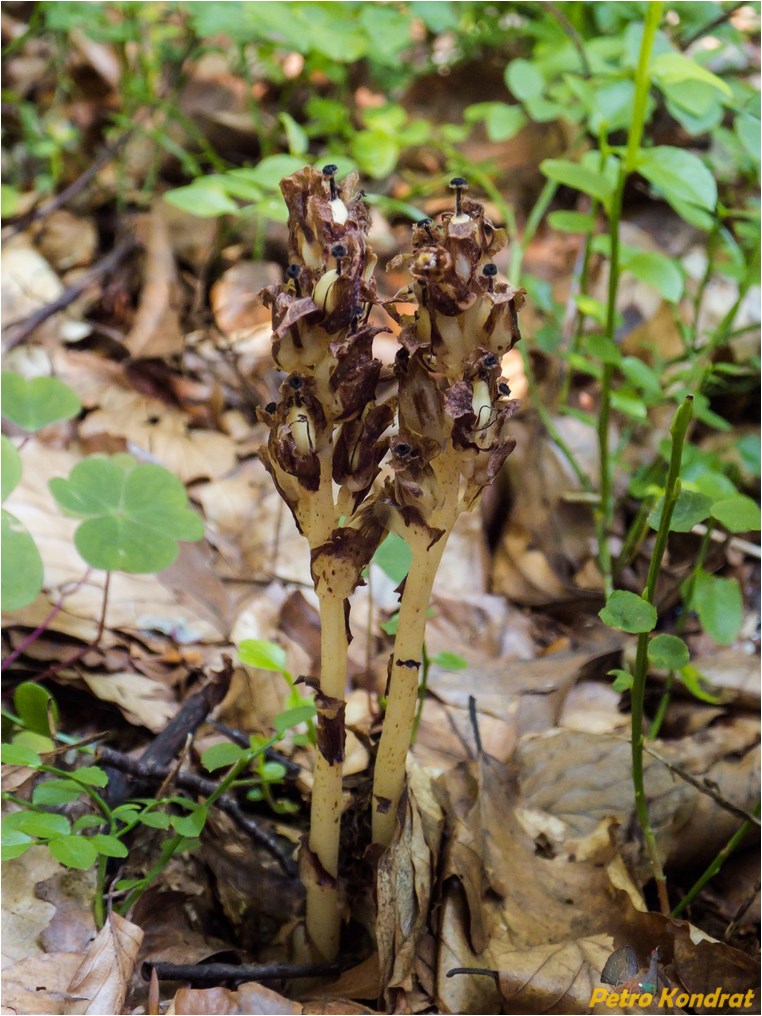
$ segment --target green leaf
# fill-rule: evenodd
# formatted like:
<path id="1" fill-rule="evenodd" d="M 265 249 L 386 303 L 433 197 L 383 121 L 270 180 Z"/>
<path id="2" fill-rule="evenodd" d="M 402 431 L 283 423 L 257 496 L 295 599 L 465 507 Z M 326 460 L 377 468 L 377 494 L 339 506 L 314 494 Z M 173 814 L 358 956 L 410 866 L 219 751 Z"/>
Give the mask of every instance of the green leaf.
<path id="1" fill-rule="evenodd" d="M 553 211 L 548 216 L 548 222 L 552 228 L 562 232 L 577 233 L 587 234 L 593 232 L 595 228 L 595 220 L 593 216 L 588 213 L 569 211 Z"/>
<path id="2" fill-rule="evenodd" d="M 381 628 L 387 635 L 392 636 L 396 635 L 398 629 L 399 619 L 399 612 L 397 611 L 385 622 L 380 625 Z"/>
<path id="3" fill-rule="evenodd" d="M 313 702 L 304 702 L 306 704 L 286 710 L 275 717 L 273 723 L 276 732 L 281 736 L 288 730 L 299 725 L 315 718 L 316 714 L 316 708 Z"/>
<path id="4" fill-rule="evenodd" d="M 4 764 L 23 766 L 31 768 L 39 768 L 42 763 L 39 755 L 27 747 L 16 744 L 3 744 L 1 750 L 1 759 Z"/>
<path id="5" fill-rule="evenodd" d="M 3 861 L 11 860 L 22 855 L 34 842 L 33 838 L 18 830 L 11 828 L 6 828 L 5 820 L 2 824 L 0 855 Z"/>
<path id="6" fill-rule="evenodd" d="M 67 804 L 79 799 L 84 792 L 81 786 L 72 780 L 66 779 L 49 779 L 37 785 L 32 793 L 32 802 L 39 806 L 57 806 L 63 804 Z"/>
<path id="7" fill-rule="evenodd" d="M 399 154 L 399 146 L 395 137 L 383 131 L 377 130 L 363 130 L 356 133 L 351 142 L 351 154 L 362 171 L 373 178 L 378 179 L 388 176 L 396 166 Z"/>
<path id="8" fill-rule="evenodd" d="M 670 532 L 690 532 L 694 526 L 708 518 L 712 508 L 712 499 L 706 495 L 693 490 L 681 489 L 670 522 Z M 658 530 L 660 525 L 664 502 L 663 496 L 648 516 L 648 522 L 651 529 Z"/>
<path id="9" fill-rule="evenodd" d="M 197 217 L 206 218 L 214 218 L 227 214 L 233 214 L 238 212 L 239 208 L 235 201 L 228 195 L 224 181 L 219 178 L 201 178 L 189 185 L 168 191 L 164 194 L 164 200 L 172 206 Z"/>
<path id="10" fill-rule="evenodd" d="M 7 611 L 17 610 L 34 601 L 41 591 L 44 579 L 44 567 L 34 539 L 19 520 L 2 508 L 1 530 L 2 552 L 2 608 Z"/>
<path id="11" fill-rule="evenodd" d="M 80 412 L 81 404 L 78 397 L 66 384 L 52 377 L 42 377 L 28 380 L 15 372 L 2 371 L 2 413 L 7 418 L 28 431 L 34 432 L 52 423 L 72 418 Z"/>
<path id="12" fill-rule="evenodd" d="M 489 140 L 495 142 L 503 141 L 514 137 L 527 122 L 527 118 L 521 107 L 500 102 L 484 102 L 471 105 L 464 110 L 464 119 L 468 122 L 484 122 Z"/>
<path id="13" fill-rule="evenodd" d="M 448 0 L 414 0 L 409 5 L 411 14 L 421 19 L 427 28 L 433 33 L 438 34 L 457 27 L 459 22 L 454 4 Z"/>
<path id="14" fill-rule="evenodd" d="M 96 834 L 90 837 L 90 842 L 95 848 L 99 854 L 110 857 L 123 858 L 128 857 L 128 849 L 126 845 L 115 836 L 106 834 Z"/>
<path id="15" fill-rule="evenodd" d="M 87 766 L 76 769 L 73 775 L 75 776 L 77 781 L 84 783 L 89 786 L 104 787 L 108 785 L 108 776 L 106 772 L 97 766 Z"/>
<path id="16" fill-rule="evenodd" d="M 204 826 L 205 820 L 205 812 L 203 808 L 199 807 L 187 816 L 171 816 L 170 821 L 173 828 L 182 836 L 193 839 L 199 836 Z"/>
<path id="17" fill-rule="evenodd" d="M 281 782 L 284 778 L 287 772 L 286 767 L 281 763 L 273 761 L 269 761 L 263 763 L 258 770 L 258 774 L 265 783 Z"/>
<path id="18" fill-rule="evenodd" d="M 660 375 L 640 359 L 634 356 L 628 356 L 623 358 L 620 364 L 620 369 L 627 380 L 633 385 L 641 390 L 646 395 L 659 400 L 662 392 Z"/>
<path id="19" fill-rule="evenodd" d="M 631 689 L 634 682 L 634 677 L 629 671 L 618 668 L 608 671 L 608 675 L 616 677 L 612 684 L 612 689 L 618 693 L 622 693 Z"/>
<path id="20" fill-rule="evenodd" d="M 599 200 L 605 205 L 613 194 L 613 186 L 608 177 L 602 173 L 589 169 L 569 160 L 557 159 L 544 159 L 540 166 L 541 170 L 547 178 L 587 194 Z"/>
<path id="21" fill-rule="evenodd" d="M 21 478 L 23 470 L 21 459 L 17 448 L 4 433 L 0 438 L 2 453 L 1 458 L 2 480 L 2 494 L 1 499 L 3 503 L 16 487 Z"/>
<path id="22" fill-rule="evenodd" d="M 633 634 L 649 632 L 655 627 L 658 617 L 655 607 L 636 594 L 625 590 L 615 590 L 608 598 L 606 604 L 598 615 L 604 623 L 613 628 Z"/>
<path id="23" fill-rule="evenodd" d="M 104 818 L 96 814 L 86 814 L 81 816 L 73 823 L 72 830 L 74 832 L 78 832 L 87 829 L 96 828 L 102 826 L 104 823 Z"/>
<path id="24" fill-rule="evenodd" d="M 647 408 L 641 397 L 636 393 L 621 388 L 612 392 L 611 397 L 611 405 L 613 409 L 641 422 L 645 422 L 648 417 L 647 412 Z"/>
<path id="25" fill-rule="evenodd" d="M 281 154 L 266 157 L 254 166 L 247 169 L 248 180 L 261 186 L 266 190 L 277 191 L 281 179 L 294 173 L 303 168 L 305 164 L 304 158 L 292 155 Z"/>
<path id="26" fill-rule="evenodd" d="M 70 823 L 66 816 L 44 812 L 24 811 L 13 815 L 13 827 L 31 836 L 43 839 L 68 835 L 70 831 Z"/>
<path id="27" fill-rule="evenodd" d="M 230 742 L 222 742 L 222 743 L 214 745 L 202 753 L 201 759 L 202 763 L 207 770 L 211 772 L 219 768 L 226 767 L 237 763 L 248 754 L 248 750 Z"/>
<path id="28" fill-rule="evenodd" d="M 51 839 L 48 844 L 49 851 L 58 861 L 67 867 L 80 870 L 86 870 L 93 866 L 97 859 L 97 852 L 95 847 L 89 839 L 79 835 L 72 835 L 55 839 Z"/>
<path id="29" fill-rule="evenodd" d="M 718 704 L 720 699 L 704 689 L 703 684 L 709 684 L 708 680 L 694 665 L 688 664 L 680 668 L 680 678 L 683 684 L 695 698 L 710 704 Z"/>
<path id="30" fill-rule="evenodd" d="M 734 533 L 756 531 L 760 530 L 760 507 L 755 501 L 744 495 L 739 495 L 718 501 L 713 504 L 711 510 L 712 517 L 722 524 L 725 528 Z"/>
<path id="31" fill-rule="evenodd" d="M 654 287 L 664 299 L 674 303 L 678 302 L 682 296 L 684 285 L 683 274 L 676 260 L 660 253 L 623 248 L 621 256 L 621 267 L 643 282 Z"/>
<path id="32" fill-rule="evenodd" d="M 444 651 L 437 654 L 431 659 L 431 663 L 445 670 L 456 672 L 468 668 L 468 663 L 462 657 L 454 653 Z"/>
<path id="33" fill-rule="evenodd" d="M 262 639 L 246 639 L 239 644 L 239 658 L 242 663 L 264 670 L 276 672 L 290 676 L 286 666 L 286 651 L 276 643 Z"/>
<path id="34" fill-rule="evenodd" d="M 668 202 L 679 212 L 678 205 L 693 204 L 706 211 L 713 211 L 717 201 L 717 186 L 713 175 L 699 157 L 688 151 L 670 146 L 659 146 L 640 151 L 636 169 L 660 191 Z"/>
<path id="35" fill-rule="evenodd" d="M 169 828 L 170 822 L 169 816 L 165 812 L 153 811 L 142 813 L 138 817 L 140 823 L 150 828 L 165 830 Z"/>
<path id="36" fill-rule="evenodd" d="M 58 707 L 55 700 L 48 690 L 31 681 L 25 681 L 13 692 L 13 703 L 19 718 L 26 729 L 49 738 L 51 733 L 51 726 L 54 732 L 58 718 Z"/>
<path id="37" fill-rule="evenodd" d="M 712 575 L 701 569 L 697 573 L 690 605 L 696 611 L 707 634 L 721 645 L 730 645 L 737 637 L 743 621 L 743 600 L 740 587 L 736 579 L 726 579 Z"/>
<path id="38" fill-rule="evenodd" d="M 505 69 L 505 81 L 513 96 L 522 101 L 541 96 L 545 87 L 545 79 L 542 73 L 536 65 L 525 59 L 518 58 L 510 62 Z"/>
<path id="39" fill-rule="evenodd" d="M 0 185 L 0 217 L 5 218 L 16 215 L 19 209 L 21 201 L 21 197 L 19 192 L 16 188 L 4 183 Z"/>
<path id="40" fill-rule="evenodd" d="M 294 119 L 288 112 L 280 112 L 278 117 L 284 129 L 290 154 L 294 156 L 302 155 L 308 150 L 309 144 L 309 140 L 305 131 Z"/>
<path id="41" fill-rule="evenodd" d="M 120 570 L 130 573 L 147 573 L 159 571 L 171 564 L 178 552 L 177 540 L 194 541 L 203 537 L 203 525 L 200 518 L 188 505 L 187 494 L 182 483 L 163 467 L 151 464 L 139 464 L 129 455 L 104 456 L 95 455 L 75 465 L 68 479 L 56 478 L 49 481 L 50 490 L 61 508 L 67 513 L 86 520 L 75 532 L 75 546 L 89 566 L 109 571 Z"/>
<path id="42" fill-rule="evenodd" d="M 651 61 L 651 74 L 660 86 L 669 86 L 670 84 L 688 81 L 706 83 L 729 97 L 733 94 L 726 82 L 691 59 L 679 53 L 673 51 L 658 55 Z"/>
<path id="43" fill-rule="evenodd" d="M 753 161 L 758 163 L 760 159 L 760 118 L 746 111 L 737 114 L 734 123 L 734 131 L 744 149 Z"/>
<path id="44" fill-rule="evenodd" d="M 688 664 L 690 660 L 690 653 L 687 645 L 681 638 L 667 634 L 659 634 L 649 641 L 648 648 L 648 659 L 653 666 L 662 669 L 678 669 Z"/>
<path id="45" fill-rule="evenodd" d="M 378 566 L 395 584 L 399 585 L 408 573 L 412 559 L 412 553 L 406 541 L 394 533 L 390 533 L 382 542 L 377 549 L 371 561 Z"/>
<path id="46" fill-rule="evenodd" d="M 29 730 L 21 730 L 13 736 L 13 743 L 31 750 L 41 756 L 54 750 L 56 746 L 52 738 Z"/>

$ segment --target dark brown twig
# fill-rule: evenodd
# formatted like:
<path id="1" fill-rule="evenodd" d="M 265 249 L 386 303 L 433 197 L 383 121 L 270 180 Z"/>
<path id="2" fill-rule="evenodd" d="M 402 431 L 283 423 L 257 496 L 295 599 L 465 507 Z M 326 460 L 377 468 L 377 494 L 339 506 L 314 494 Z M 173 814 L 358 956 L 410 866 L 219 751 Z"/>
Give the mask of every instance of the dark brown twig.
<path id="1" fill-rule="evenodd" d="M 162 980 L 175 980 L 197 985 L 218 985 L 223 982 L 234 983 L 242 983 L 250 981 L 275 980 L 333 976 L 341 972 L 342 966 L 336 963 L 297 964 L 277 963 L 250 965 L 238 965 L 218 963 L 200 964 L 175 964 L 163 962 L 146 962 L 142 965 L 141 974 L 144 980 L 148 980 L 153 972 Z"/>
<path id="2" fill-rule="evenodd" d="M 96 633 L 93 639 L 70 657 L 53 664 L 40 674 L 30 679 L 36 682 L 44 680 L 56 674 L 61 670 L 72 666 L 85 656 L 89 652 L 97 648 L 103 635 L 105 628 L 111 573 L 106 571 L 103 592 L 103 599 Z"/>
<path id="3" fill-rule="evenodd" d="M 721 25 L 731 18 L 733 14 L 745 5 L 745 0 L 742 0 L 725 9 L 716 17 L 705 25 L 700 27 L 691 35 L 680 43 L 682 49 L 686 49 L 700 38 Z"/>
<path id="4" fill-rule="evenodd" d="M 577 52 L 580 60 L 585 77 L 592 77 L 592 72 L 591 67 L 586 54 L 583 41 L 577 31 L 563 12 L 553 0 L 546 0 L 546 5 L 569 39 Z"/>
<path id="5" fill-rule="evenodd" d="M 84 575 L 72 587 L 69 583 L 61 593 L 57 602 L 43 621 L 25 638 L 19 644 L 0 665 L 0 669 L 6 670 L 18 659 L 20 655 L 49 629 L 50 625 L 62 608 L 66 597 L 79 589 L 89 576 L 91 569 L 87 569 Z"/>
<path id="6" fill-rule="evenodd" d="M 293 878 L 297 876 L 296 864 L 285 853 L 274 836 L 262 829 L 252 817 L 245 814 L 236 802 L 226 794 L 216 801 L 217 806 L 234 820 L 252 839 L 266 850 L 278 863 L 284 873 Z M 144 781 L 161 783 L 169 774 L 169 767 L 130 757 L 107 747 L 102 747 L 97 754 L 98 761 Z M 175 781 L 177 786 L 192 793 L 207 797 L 217 790 L 218 784 L 213 781 L 186 771 L 182 771 L 177 774 Z"/>
<path id="7" fill-rule="evenodd" d="M 130 130 L 123 134 L 113 143 L 103 149 L 88 168 L 70 184 L 49 201 L 32 209 L 13 222 L 4 234 L 3 239 L 9 239 L 25 229 L 34 222 L 48 216 L 65 205 L 85 189 L 103 168 L 118 155 L 132 136 L 135 130 Z"/>
<path id="8" fill-rule="evenodd" d="M 709 781 L 698 779 L 680 767 L 675 765 L 654 750 L 645 742 L 644 750 L 673 773 L 713 800 L 722 808 L 735 816 L 760 827 L 760 818 L 748 811 L 734 804 L 723 797 L 719 793 Z"/>
<path id="9" fill-rule="evenodd" d="M 31 334 L 50 317 L 65 309 L 72 303 L 92 284 L 100 280 L 102 276 L 114 270 L 137 245 L 134 236 L 127 236 L 118 245 L 78 279 L 54 300 L 40 308 L 24 319 L 10 323 L 2 329 L 5 336 L 4 347 L 6 351 L 15 347 Z"/>

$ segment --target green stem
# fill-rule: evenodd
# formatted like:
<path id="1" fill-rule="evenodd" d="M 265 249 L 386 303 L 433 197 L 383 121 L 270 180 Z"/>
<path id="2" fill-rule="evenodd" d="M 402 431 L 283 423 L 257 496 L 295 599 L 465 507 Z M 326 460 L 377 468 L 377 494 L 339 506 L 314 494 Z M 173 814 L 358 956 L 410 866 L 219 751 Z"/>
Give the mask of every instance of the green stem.
<path id="1" fill-rule="evenodd" d="M 631 732 L 632 772 L 636 812 L 658 890 L 661 909 L 666 915 L 669 911 L 666 883 L 657 842 L 650 821 L 644 781 L 643 754 L 644 735 L 643 730 L 645 688 L 648 664 L 649 632 L 644 632 L 638 636 L 636 657 L 631 695 Z M 677 410 L 671 427 L 672 447 L 661 518 L 649 567 L 643 599 L 653 606 L 657 582 L 668 539 L 672 515 L 680 493 L 680 470 L 683 446 L 692 415 L 692 397 L 689 396 Z"/>
<path id="2" fill-rule="evenodd" d="M 677 918 L 693 900 L 703 888 L 721 869 L 724 863 L 732 853 L 736 850 L 753 826 L 753 822 L 747 818 L 710 863 L 708 867 L 671 912 L 671 918 Z M 757 818 L 760 814 L 760 807 L 759 802 L 753 810 L 752 814 Z"/>
<path id="3" fill-rule="evenodd" d="M 688 606 L 692 599 L 693 591 L 698 573 L 702 567 L 711 542 L 711 536 L 713 529 L 710 520 L 700 546 L 693 569 L 683 588 L 683 610 L 677 625 L 677 634 L 682 635 L 685 627 L 688 610 Z M 648 741 L 655 740 L 661 728 L 671 696 L 672 689 L 674 682 L 675 671 L 671 670 L 669 674 L 653 721 L 648 734 Z"/>
<path id="4" fill-rule="evenodd" d="M 620 267 L 619 259 L 620 229 L 624 189 L 629 176 L 636 168 L 646 118 L 651 79 L 649 69 L 651 54 L 663 7 L 661 0 L 652 0 L 647 9 L 636 75 L 633 111 L 624 158 L 620 165 L 617 182 L 608 211 L 610 246 L 610 264 L 607 299 L 605 334 L 610 343 L 614 344 L 616 324 L 616 303 L 619 283 Z M 609 596 L 613 588 L 611 551 L 609 540 L 614 515 L 612 466 L 609 445 L 613 365 L 606 362 L 603 366 L 601 385 L 601 398 L 597 428 L 600 470 L 600 504 L 597 512 L 596 527 L 598 535 L 598 563 L 603 577 L 605 596 Z"/>
<path id="5" fill-rule="evenodd" d="M 534 237 L 541 222 L 558 189 L 557 181 L 547 180 L 528 217 L 520 242 L 513 245 L 512 254 L 509 271 L 509 277 L 518 286 L 521 273 L 524 255 Z"/>

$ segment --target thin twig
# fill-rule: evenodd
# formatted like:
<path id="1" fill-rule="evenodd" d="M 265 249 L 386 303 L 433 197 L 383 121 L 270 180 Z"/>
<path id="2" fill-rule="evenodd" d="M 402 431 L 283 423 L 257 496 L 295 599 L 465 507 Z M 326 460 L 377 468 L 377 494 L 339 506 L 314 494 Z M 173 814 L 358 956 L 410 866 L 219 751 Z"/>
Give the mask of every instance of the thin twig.
<path id="1" fill-rule="evenodd" d="M 18 321 L 11 322 L 3 328 L 3 332 L 7 337 L 3 345 L 6 352 L 19 344 L 52 316 L 62 311 L 72 303 L 92 284 L 100 280 L 102 276 L 114 270 L 137 245 L 134 237 L 130 235 L 122 240 L 115 248 L 67 288 L 54 300 L 44 305 L 27 317 Z"/>
<path id="2" fill-rule="evenodd" d="M 483 749 L 479 726 L 475 697 L 469 694 L 468 699 L 468 710 L 478 757 L 483 754 Z"/>
<path id="3" fill-rule="evenodd" d="M 160 980 L 184 981 L 191 984 L 218 986 L 221 982 L 234 983 L 242 983 L 250 981 L 275 980 L 333 976 L 341 972 L 342 966 L 338 963 L 295 964 L 279 963 L 248 965 L 238 965 L 218 963 L 200 964 L 175 964 L 163 962 L 146 962 L 142 965 L 141 973 L 144 980 L 148 980 L 154 971 Z"/>
<path id="4" fill-rule="evenodd" d="M 563 12 L 553 0 L 546 0 L 545 6 L 549 9 L 565 33 L 572 43 L 580 59 L 583 71 L 585 77 L 592 77 L 592 70 L 584 48 L 584 42 L 577 31 Z"/>
<path id="5" fill-rule="evenodd" d="M 236 802 L 231 798 L 224 795 L 216 802 L 222 811 L 229 815 L 253 840 L 267 850 L 285 873 L 291 877 L 297 877 L 296 865 L 284 852 L 274 836 L 262 829 L 253 818 L 245 814 Z M 170 767 L 131 757 L 108 747 L 102 747 L 97 754 L 98 761 L 142 780 L 161 783 L 170 775 Z M 175 782 L 177 786 L 192 793 L 208 797 L 217 790 L 218 784 L 213 781 L 186 771 L 181 771 L 176 776 Z"/>
<path id="6" fill-rule="evenodd" d="M 97 648 L 102 638 L 105 627 L 111 572 L 107 572 L 104 584 L 102 605 L 96 633 L 93 639 L 69 658 L 52 665 L 40 674 L 28 679 L 36 682 L 44 680 L 56 674 L 61 670 L 74 665 L 89 652 Z"/>
<path id="7" fill-rule="evenodd" d="M 745 5 L 745 0 L 735 3 L 730 7 L 724 10 L 712 20 L 697 30 L 680 44 L 682 49 L 685 50 L 697 40 L 724 23 L 731 18 L 733 14 Z"/>
<path id="8" fill-rule="evenodd" d="M 649 754 L 676 775 L 713 800 L 722 808 L 735 816 L 752 823 L 760 827 L 760 819 L 748 811 L 730 802 L 721 796 L 712 786 L 709 782 L 702 781 L 683 769 L 675 765 L 661 755 L 644 742 L 643 748 Z"/>
<path id="9" fill-rule="evenodd" d="M 10 667 L 29 646 L 39 639 L 50 626 L 52 622 L 63 607 L 64 599 L 72 593 L 77 592 L 90 575 L 91 569 L 87 569 L 85 573 L 71 589 L 67 588 L 62 591 L 59 599 L 45 619 L 13 650 L 0 666 L 3 671 Z"/>
<path id="10" fill-rule="evenodd" d="M 122 150 L 134 133 L 134 129 L 124 133 L 113 143 L 103 149 L 88 168 L 67 187 L 45 204 L 39 205 L 15 220 L 5 232 L 3 239 L 7 240 L 21 232 L 34 222 L 46 217 L 65 205 L 85 189 L 103 168 Z"/>

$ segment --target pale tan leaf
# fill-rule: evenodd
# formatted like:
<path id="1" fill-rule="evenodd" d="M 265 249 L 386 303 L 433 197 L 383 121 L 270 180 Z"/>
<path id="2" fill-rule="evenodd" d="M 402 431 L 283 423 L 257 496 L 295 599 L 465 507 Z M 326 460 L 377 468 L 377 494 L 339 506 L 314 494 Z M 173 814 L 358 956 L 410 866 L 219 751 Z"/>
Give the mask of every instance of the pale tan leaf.
<path id="1" fill-rule="evenodd" d="M 114 913 L 110 913 L 103 927 L 91 944 L 69 985 L 70 1000 L 66 1007 L 67 1016 L 78 1016 L 82 1014 L 118 1014 L 122 1012 L 127 991 L 143 936 L 143 931 L 136 925 Z"/>

